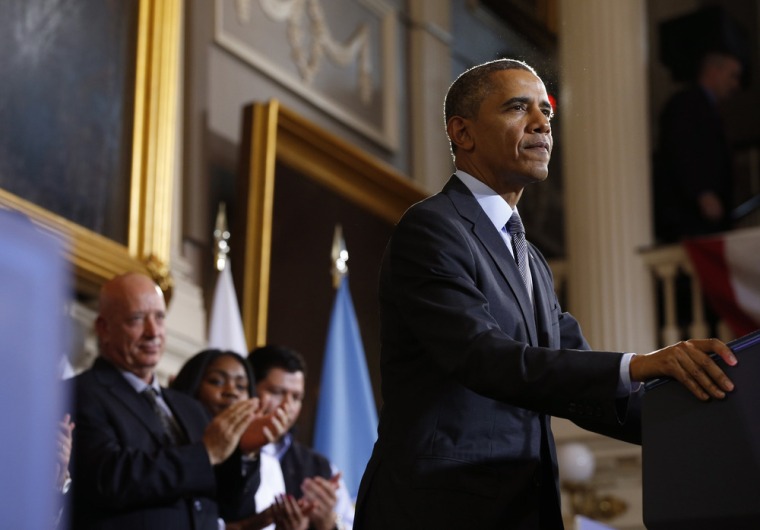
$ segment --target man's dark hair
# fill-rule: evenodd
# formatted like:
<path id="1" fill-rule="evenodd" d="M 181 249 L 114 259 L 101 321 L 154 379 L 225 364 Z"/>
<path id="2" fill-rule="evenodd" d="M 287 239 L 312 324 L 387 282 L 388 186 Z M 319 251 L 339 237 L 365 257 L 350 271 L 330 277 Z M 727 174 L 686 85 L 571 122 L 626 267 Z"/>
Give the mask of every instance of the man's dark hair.
<path id="1" fill-rule="evenodd" d="M 452 83 L 447 92 L 444 103 L 444 127 L 447 128 L 450 117 L 459 116 L 470 119 L 475 118 L 482 102 L 487 96 L 493 87 L 491 77 L 493 73 L 499 71 L 516 69 L 530 72 L 538 77 L 534 69 L 526 63 L 515 59 L 499 59 L 475 66 L 465 71 Z M 456 150 L 454 143 L 450 141 L 452 156 Z"/>
<path id="2" fill-rule="evenodd" d="M 302 372 L 306 378 L 306 364 L 302 355 L 296 351 L 288 348 L 276 345 L 268 345 L 254 349 L 250 352 L 247 359 L 252 368 L 257 381 L 262 381 L 267 378 L 269 371 L 274 368 L 279 368 L 289 373 Z"/>

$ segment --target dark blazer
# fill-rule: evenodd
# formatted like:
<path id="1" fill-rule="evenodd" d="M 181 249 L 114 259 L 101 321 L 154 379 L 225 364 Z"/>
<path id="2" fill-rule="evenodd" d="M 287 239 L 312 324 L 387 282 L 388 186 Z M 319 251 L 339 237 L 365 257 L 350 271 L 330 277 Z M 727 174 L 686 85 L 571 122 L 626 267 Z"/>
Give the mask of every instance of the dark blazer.
<path id="1" fill-rule="evenodd" d="M 328 479 L 332 476 L 330 463 L 325 457 L 297 441 L 291 435 L 291 444 L 279 460 L 285 486 L 285 491 L 298 500 L 304 495 L 301 486 L 304 479 L 318 476 Z M 242 491 L 242 499 L 233 502 L 234 511 L 225 511 L 223 515 L 226 521 L 238 521 L 248 517 L 266 508 L 266 506 L 256 507 L 255 502 L 255 495 L 261 481 L 257 468 L 255 474 L 246 478 L 245 485 Z M 312 524 L 308 528 L 313 529 Z"/>
<path id="2" fill-rule="evenodd" d="M 549 425 L 549 415 L 569 418 L 589 428 L 632 441 L 641 440 L 635 408 L 624 423 L 629 399 L 615 400 L 622 353 L 590 351 L 575 319 L 561 310 L 554 292 L 551 271 L 541 254 L 531 245 L 529 250 L 536 314 L 507 245 L 467 188 L 459 179 L 453 176 L 442 192 L 410 208 L 401 219 L 386 250 L 380 278 L 382 395 L 384 402 L 378 430 L 379 437 L 361 483 L 354 529 L 489 528 L 508 529 L 561 528 L 555 448 Z"/>
<path id="3" fill-rule="evenodd" d="M 280 460 L 280 464 L 287 493 L 292 495 L 296 498 L 300 498 L 304 495 L 301 489 L 301 484 L 305 478 L 309 478 L 319 476 L 329 480 L 332 476 L 332 472 L 330 462 L 322 455 L 292 438 L 292 443 Z"/>
<path id="4" fill-rule="evenodd" d="M 99 357 L 91 369 L 73 379 L 73 394 L 75 398 L 72 468 L 72 497 L 73 517 L 71 528 L 82 529 L 217 529 L 217 479 L 233 482 L 240 471 L 239 454 L 215 469 L 211 465 L 201 439 L 209 418 L 199 402 L 177 391 L 162 389 L 163 396 L 188 438 L 189 444 L 175 447 L 164 446 L 160 421 L 146 400 L 135 391 L 114 366 Z"/>

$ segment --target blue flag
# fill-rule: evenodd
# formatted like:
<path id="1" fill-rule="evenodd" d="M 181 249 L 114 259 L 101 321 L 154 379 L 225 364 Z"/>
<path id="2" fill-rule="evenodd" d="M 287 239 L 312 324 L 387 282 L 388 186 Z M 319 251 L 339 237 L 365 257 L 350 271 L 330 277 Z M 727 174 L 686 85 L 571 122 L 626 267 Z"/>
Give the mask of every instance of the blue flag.
<path id="1" fill-rule="evenodd" d="M 334 303 L 325 350 L 319 398 L 317 407 L 314 440 L 314 449 L 326 456 L 343 474 L 343 479 L 350 494 L 355 501 L 360 481 L 377 437 L 377 412 L 358 324 L 346 276 L 341 281 Z"/>

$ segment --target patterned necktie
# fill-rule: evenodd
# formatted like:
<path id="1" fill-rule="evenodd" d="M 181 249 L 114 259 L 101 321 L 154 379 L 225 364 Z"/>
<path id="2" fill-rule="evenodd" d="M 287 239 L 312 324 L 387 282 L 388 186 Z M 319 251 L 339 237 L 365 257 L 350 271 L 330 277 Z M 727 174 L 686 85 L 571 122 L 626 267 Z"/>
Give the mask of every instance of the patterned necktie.
<path id="1" fill-rule="evenodd" d="M 527 289 L 530 289 L 529 277 L 527 245 L 524 228 L 516 209 L 512 214 L 506 225 L 506 229 L 511 236 L 515 260 L 524 283 Z"/>
<path id="2" fill-rule="evenodd" d="M 149 403 L 151 407 L 158 417 L 162 426 L 167 441 L 172 445 L 176 446 L 181 445 L 186 439 L 184 433 L 174 418 L 165 411 L 158 402 L 157 397 L 157 393 L 154 388 L 149 386 L 141 393 Z"/>

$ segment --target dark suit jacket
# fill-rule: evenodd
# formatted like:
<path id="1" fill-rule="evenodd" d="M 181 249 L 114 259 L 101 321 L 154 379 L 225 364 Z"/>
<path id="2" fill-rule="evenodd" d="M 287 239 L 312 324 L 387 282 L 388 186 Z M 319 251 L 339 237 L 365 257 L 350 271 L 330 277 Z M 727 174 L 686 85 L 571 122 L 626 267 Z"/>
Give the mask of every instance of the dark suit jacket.
<path id="1" fill-rule="evenodd" d="M 703 235 L 731 229 L 730 211 L 733 206 L 733 174 L 731 150 L 726 138 L 724 127 L 716 104 L 701 87 L 694 86 L 676 94 L 668 101 L 660 117 L 659 144 L 654 164 L 654 180 L 655 228 L 658 239 L 663 242 L 677 241 L 685 237 Z M 697 199 L 699 195 L 710 190 L 718 196 L 726 213 L 725 217 L 718 221 L 707 220 L 701 213 Z"/>
<path id="2" fill-rule="evenodd" d="M 301 486 L 303 479 L 318 476 L 328 479 L 332 476 L 330 463 L 325 457 L 306 446 L 291 438 L 291 444 L 280 460 L 280 465 L 283 476 L 286 492 L 299 500 L 304 495 Z M 266 506 L 255 506 L 255 499 L 256 491 L 260 484 L 260 477 L 257 473 L 246 478 L 245 485 L 242 491 L 242 498 L 238 501 L 234 501 L 234 507 L 235 511 L 222 513 L 226 521 L 237 521 L 249 517 L 266 508 Z"/>
<path id="3" fill-rule="evenodd" d="M 280 460 L 280 464 L 287 493 L 292 495 L 296 498 L 300 498 L 304 495 L 301 489 L 301 484 L 305 478 L 309 478 L 319 476 L 329 480 L 332 476 L 332 472 L 330 462 L 322 455 L 310 448 L 293 439 L 291 445 Z"/>
<path id="4" fill-rule="evenodd" d="M 482 529 L 561 528 L 555 452 L 547 415 L 569 418 L 585 426 L 632 441 L 640 440 L 640 426 L 633 411 L 623 426 L 628 400 L 616 400 L 621 353 L 589 351 L 576 320 L 559 309 L 548 264 L 534 246 L 529 249 L 535 304 L 535 315 L 526 289 L 504 241 L 466 186 L 454 176 L 441 193 L 413 206 L 400 221 L 386 251 L 380 278 L 382 395 L 384 402 L 378 430 L 379 436 L 359 490 L 355 529 L 477 528 Z"/>
<path id="5" fill-rule="evenodd" d="M 71 528 L 82 529 L 217 529 L 217 480 L 225 480 L 229 487 L 240 478 L 239 453 L 214 470 L 201 440 L 209 418 L 199 402 L 179 392 L 162 388 L 163 396 L 190 441 L 186 446 L 164 447 L 160 421 L 146 400 L 135 391 L 114 366 L 99 357 L 91 369 L 76 377 L 72 382 L 75 400 L 72 469 L 73 518 Z"/>
<path id="6" fill-rule="evenodd" d="M 333 475 L 329 461 L 325 457 L 308 447 L 293 439 L 291 445 L 283 455 L 280 461 L 286 492 L 298 499 L 304 495 L 301 486 L 304 479 L 318 476 L 328 479 Z M 310 524 L 309 530 L 314 530 L 314 526 Z"/>

